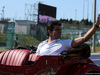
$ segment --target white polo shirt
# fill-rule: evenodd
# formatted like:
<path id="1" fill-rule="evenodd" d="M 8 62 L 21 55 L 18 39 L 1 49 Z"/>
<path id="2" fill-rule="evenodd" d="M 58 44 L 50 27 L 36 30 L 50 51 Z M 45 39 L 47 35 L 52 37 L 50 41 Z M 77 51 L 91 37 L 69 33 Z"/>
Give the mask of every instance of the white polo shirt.
<path id="1" fill-rule="evenodd" d="M 61 52 L 65 50 L 67 50 L 73 47 L 71 45 L 72 40 L 70 39 L 65 40 L 57 39 L 53 41 L 49 43 L 48 44 L 47 40 L 46 40 L 39 44 L 38 49 L 37 47 L 36 55 L 60 55 Z"/>

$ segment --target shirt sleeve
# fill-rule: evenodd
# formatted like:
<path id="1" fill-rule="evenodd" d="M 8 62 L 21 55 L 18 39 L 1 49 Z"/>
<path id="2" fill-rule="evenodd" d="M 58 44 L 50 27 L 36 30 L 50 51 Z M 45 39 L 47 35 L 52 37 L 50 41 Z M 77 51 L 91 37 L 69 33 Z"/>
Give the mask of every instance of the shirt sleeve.
<path id="1" fill-rule="evenodd" d="M 42 46 L 44 45 L 45 41 L 41 42 L 38 46 L 36 53 L 36 55 L 41 55 L 40 52 Z"/>
<path id="2" fill-rule="evenodd" d="M 67 39 L 66 41 L 65 39 L 65 44 L 68 49 L 72 48 L 71 43 L 72 43 L 72 39 Z"/>
<path id="3" fill-rule="evenodd" d="M 36 53 L 36 55 L 40 55 L 40 54 L 41 42 L 38 46 Z"/>
<path id="4" fill-rule="evenodd" d="M 46 40 L 42 42 L 38 45 L 38 47 L 36 53 L 36 55 L 41 55 L 40 51 L 42 46 L 46 43 L 47 40 Z"/>

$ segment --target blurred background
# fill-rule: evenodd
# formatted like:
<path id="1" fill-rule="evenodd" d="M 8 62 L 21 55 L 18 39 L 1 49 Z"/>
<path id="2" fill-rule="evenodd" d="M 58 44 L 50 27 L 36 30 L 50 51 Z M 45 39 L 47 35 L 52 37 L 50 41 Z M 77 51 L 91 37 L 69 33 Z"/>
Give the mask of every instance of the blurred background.
<path id="1" fill-rule="evenodd" d="M 1 0 L 0 3 L 0 48 L 1 52 L 3 50 L 14 49 L 15 47 L 16 42 L 15 41 L 17 40 L 18 45 L 16 45 L 17 47 L 22 46 L 30 45 L 31 46 L 38 46 L 39 43 L 44 40 L 48 38 L 47 36 L 47 32 L 46 27 L 47 27 L 47 23 L 52 20 L 57 20 L 61 21 L 62 25 L 62 34 L 61 39 L 74 39 L 78 37 L 84 36 L 85 33 L 93 26 L 94 12 L 94 0 L 80 0 L 82 1 L 76 0 L 69 0 L 71 1 L 65 0 L 59 0 L 60 2 L 60 4 L 59 5 L 57 0 L 52 1 L 48 0 L 38 1 L 40 0 L 34 0 L 33 2 L 28 0 L 24 1 L 24 0 L 19 1 L 19 0 L 15 2 L 16 1 L 11 0 L 5 1 Z M 95 42 L 96 48 L 96 52 L 100 52 L 99 50 L 100 46 L 100 29 L 98 29 L 98 30 L 96 33 Z M 100 14 L 100 1 L 98 0 L 96 0 L 96 17 L 99 12 Z M 93 47 L 93 36 L 89 41 L 85 42 L 88 43 L 90 46 L 92 50 Z M 16 35 L 18 35 L 17 39 L 16 40 Z M 19 3 L 20 1 L 20 5 Z"/>

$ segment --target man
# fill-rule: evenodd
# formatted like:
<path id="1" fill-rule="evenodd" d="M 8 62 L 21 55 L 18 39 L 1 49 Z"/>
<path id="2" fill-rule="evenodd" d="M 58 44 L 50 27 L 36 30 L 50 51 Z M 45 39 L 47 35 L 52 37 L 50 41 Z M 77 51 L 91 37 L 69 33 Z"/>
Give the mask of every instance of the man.
<path id="1" fill-rule="evenodd" d="M 14 36 L 15 45 L 14 48 L 17 48 L 19 40 L 18 38 L 18 34 L 15 35 L 17 36 Z"/>
<path id="2" fill-rule="evenodd" d="M 99 27 L 100 23 L 100 14 L 98 14 L 97 19 L 97 21 L 96 21 L 94 26 L 82 37 L 77 38 L 73 40 L 69 39 L 65 40 L 62 40 L 60 39 L 61 35 L 61 23 L 58 21 L 52 21 L 48 23 L 47 30 L 47 34 L 49 38 L 41 43 L 40 43 L 36 52 L 37 57 L 36 58 L 39 56 L 44 55 L 60 55 L 61 52 L 65 50 L 67 50 L 71 48 L 76 47 L 85 42 L 89 40 Z"/>

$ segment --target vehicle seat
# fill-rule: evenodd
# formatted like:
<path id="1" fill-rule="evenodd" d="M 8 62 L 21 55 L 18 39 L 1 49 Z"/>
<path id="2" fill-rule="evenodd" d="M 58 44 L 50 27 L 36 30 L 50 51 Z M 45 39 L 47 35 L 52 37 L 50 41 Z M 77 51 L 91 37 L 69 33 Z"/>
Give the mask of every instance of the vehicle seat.
<path id="1" fill-rule="evenodd" d="M 6 65 L 19 66 L 23 65 L 27 65 L 28 63 L 29 54 L 29 50 L 26 50 L 22 49 L 24 50 L 19 49 L 21 50 L 17 49 L 15 50 L 11 50 L 5 51 L 1 53 L 0 54 L 0 63 Z"/>
<path id="2" fill-rule="evenodd" d="M 31 53 L 29 56 L 29 61 L 35 61 L 36 55 L 35 53 Z"/>
<path id="3" fill-rule="evenodd" d="M 36 54 L 34 53 L 30 53 L 28 61 L 28 65 L 31 65 L 35 63 Z"/>

